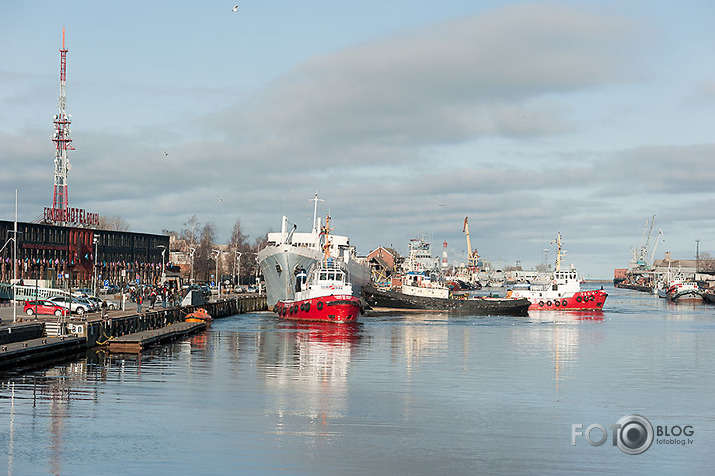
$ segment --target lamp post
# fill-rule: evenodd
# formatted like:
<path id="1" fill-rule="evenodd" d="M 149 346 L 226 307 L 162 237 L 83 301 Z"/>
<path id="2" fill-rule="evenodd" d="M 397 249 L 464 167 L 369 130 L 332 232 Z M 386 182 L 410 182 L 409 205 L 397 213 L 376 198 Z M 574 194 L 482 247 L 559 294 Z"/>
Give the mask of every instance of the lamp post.
<path id="1" fill-rule="evenodd" d="M 216 279 L 217 285 L 218 295 L 217 299 L 220 299 L 221 293 L 221 286 L 219 274 L 219 260 L 220 256 L 223 252 L 223 251 L 215 249 L 216 250 L 212 250 L 212 256 L 216 262 Z"/>
<path id="2" fill-rule="evenodd" d="M 240 261 L 242 254 L 242 253 L 236 250 L 235 249 L 235 253 L 234 274 L 237 279 L 236 283 L 240 288 Z M 237 272 L 236 270 L 237 267 Z"/>
<path id="3" fill-rule="evenodd" d="M 15 193 L 15 218 L 14 223 L 13 246 L 13 324 L 17 319 L 17 243 L 18 225 L 17 219 L 18 211 L 17 213 L 18 192 L 16 188 Z"/>
<path id="4" fill-rule="evenodd" d="M 191 247 L 190 248 L 191 265 L 190 278 L 190 284 L 193 284 L 194 280 L 194 256 L 197 248 Z"/>
<path id="5" fill-rule="evenodd" d="M 97 257 L 98 243 L 99 235 L 95 234 L 94 233 L 93 240 L 94 247 L 93 264 L 94 271 L 93 276 L 93 295 L 97 297 Z"/>
<path id="6" fill-rule="evenodd" d="M 162 249 L 162 275 L 160 285 L 164 285 L 166 277 L 165 272 L 165 258 L 166 246 L 164 245 L 158 245 L 157 247 Z"/>

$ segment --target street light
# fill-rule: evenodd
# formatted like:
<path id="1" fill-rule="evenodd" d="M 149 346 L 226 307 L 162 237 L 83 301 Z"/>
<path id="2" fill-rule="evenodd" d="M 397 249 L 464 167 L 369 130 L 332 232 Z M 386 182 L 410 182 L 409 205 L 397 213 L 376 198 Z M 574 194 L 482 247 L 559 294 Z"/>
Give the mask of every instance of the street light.
<path id="1" fill-rule="evenodd" d="M 190 247 L 191 266 L 190 279 L 190 284 L 193 284 L 194 280 L 194 257 L 196 250 L 196 248 Z"/>
<path id="2" fill-rule="evenodd" d="M 212 257 L 216 262 L 216 277 L 218 293 L 218 298 L 216 299 L 220 299 L 221 293 L 221 284 L 219 274 L 219 258 L 223 251 L 219 250 L 212 250 Z"/>
<path id="3" fill-rule="evenodd" d="M 234 264 L 234 275 L 237 276 L 237 280 L 236 284 L 240 287 L 240 259 L 242 255 L 242 253 L 236 250 L 235 251 L 235 256 L 236 254 L 235 260 L 236 260 Z M 238 273 L 236 270 L 237 267 Z"/>
<path id="4" fill-rule="evenodd" d="M 162 250 L 162 276 L 160 285 L 162 285 L 163 287 L 166 278 L 165 271 L 165 258 L 166 246 L 164 245 L 158 245 L 157 248 L 161 248 Z"/>
<path id="5" fill-rule="evenodd" d="M 101 235 L 94 234 L 93 239 L 94 248 L 93 265 L 94 270 L 93 281 L 93 295 L 97 297 L 97 258 L 98 240 Z"/>

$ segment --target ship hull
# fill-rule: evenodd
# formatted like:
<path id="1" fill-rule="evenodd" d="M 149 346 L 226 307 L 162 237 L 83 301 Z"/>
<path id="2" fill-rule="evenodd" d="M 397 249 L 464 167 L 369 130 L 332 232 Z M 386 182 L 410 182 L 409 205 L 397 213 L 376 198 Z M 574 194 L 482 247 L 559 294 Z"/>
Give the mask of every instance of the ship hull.
<path id="1" fill-rule="evenodd" d="M 363 295 L 367 303 L 371 306 L 376 307 L 398 309 L 414 309 L 448 311 L 464 313 L 470 313 L 476 315 L 509 315 L 524 316 L 528 314 L 529 303 L 527 299 L 495 298 L 458 299 L 417 296 L 401 293 L 403 292 L 378 290 L 372 286 L 364 286 Z"/>
<path id="2" fill-rule="evenodd" d="M 347 323 L 356 322 L 361 311 L 361 306 L 360 301 L 357 297 L 350 295 L 332 295 L 300 300 L 283 300 L 279 301 L 273 306 L 273 310 L 278 316 L 289 320 L 300 321 Z"/>
<path id="3" fill-rule="evenodd" d="M 523 291 L 518 295 L 528 298 L 531 304 L 529 308 L 530 311 L 542 310 L 553 311 L 595 311 L 602 310 L 608 295 L 604 290 L 594 290 L 592 291 L 579 291 L 568 297 L 563 296 L 559 297 L 557 296 L 551 297 L 548 295 L 540 297 L 525 295 Z"/>
<path id="4" fill-rule="evenodd" d="M 674 302 L 695 301 L 702 301 L 705 299 L 702 292 L 698 290 L 686 290 L 682 291 L 673 292 L 668 294 L 669 299 Z"/>
<path id="5" fill-rule="evenodd" d="M 323 253 L 307 247 L 299 247 L 286 244 L 269 246 L 258 252 L 258 262 L 266 283 L 267 304 L 270 308 L 280 301 L 294 300 L 296 285 L 296 269 L 308 270 L 323 258 Z M 363 286 L 370 282 L 370 271 L 368 267 L 355 261 L 341 261 L 339 266 L 347 272 L 348 280 L 352 284 L 354 296 L 359 296 Z"/>

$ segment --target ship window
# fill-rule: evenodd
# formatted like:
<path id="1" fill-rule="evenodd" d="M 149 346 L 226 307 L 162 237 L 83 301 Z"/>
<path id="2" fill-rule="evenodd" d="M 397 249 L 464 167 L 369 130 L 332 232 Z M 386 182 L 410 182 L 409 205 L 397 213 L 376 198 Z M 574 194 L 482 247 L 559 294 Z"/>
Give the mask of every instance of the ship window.
<path id="1" fill-rule="evenodd" d="M 331 272 L 328 275 L 328 280 L 334 280 L 335 278 L 335 273 Z"/>
<path id="2" fill-rule="evenodd" d="M 281 268 L 280 264 L 276 263 L 275 268 L 277 273 L 281 273 L 282 272 L 282 268 Z"/>

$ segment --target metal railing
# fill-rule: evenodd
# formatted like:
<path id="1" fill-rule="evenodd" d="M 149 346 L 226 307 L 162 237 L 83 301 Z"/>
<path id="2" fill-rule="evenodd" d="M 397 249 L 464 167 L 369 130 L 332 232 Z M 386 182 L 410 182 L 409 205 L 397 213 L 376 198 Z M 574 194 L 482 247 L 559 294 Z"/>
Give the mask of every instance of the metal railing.
<path id="1" fill-rule="evenodd" d="M 46 288 L 35 286 L 16 285 L 14 286 L 10 284 L 0 284 L 0 299 L 4 299 L 13 300 L 13 291 L 14 289 L 16 301 L 25 301 L 39 299 L 48 299 L 55 296 L 66 296 L 70 294 L 65 290 L 53 288 Z"/>

